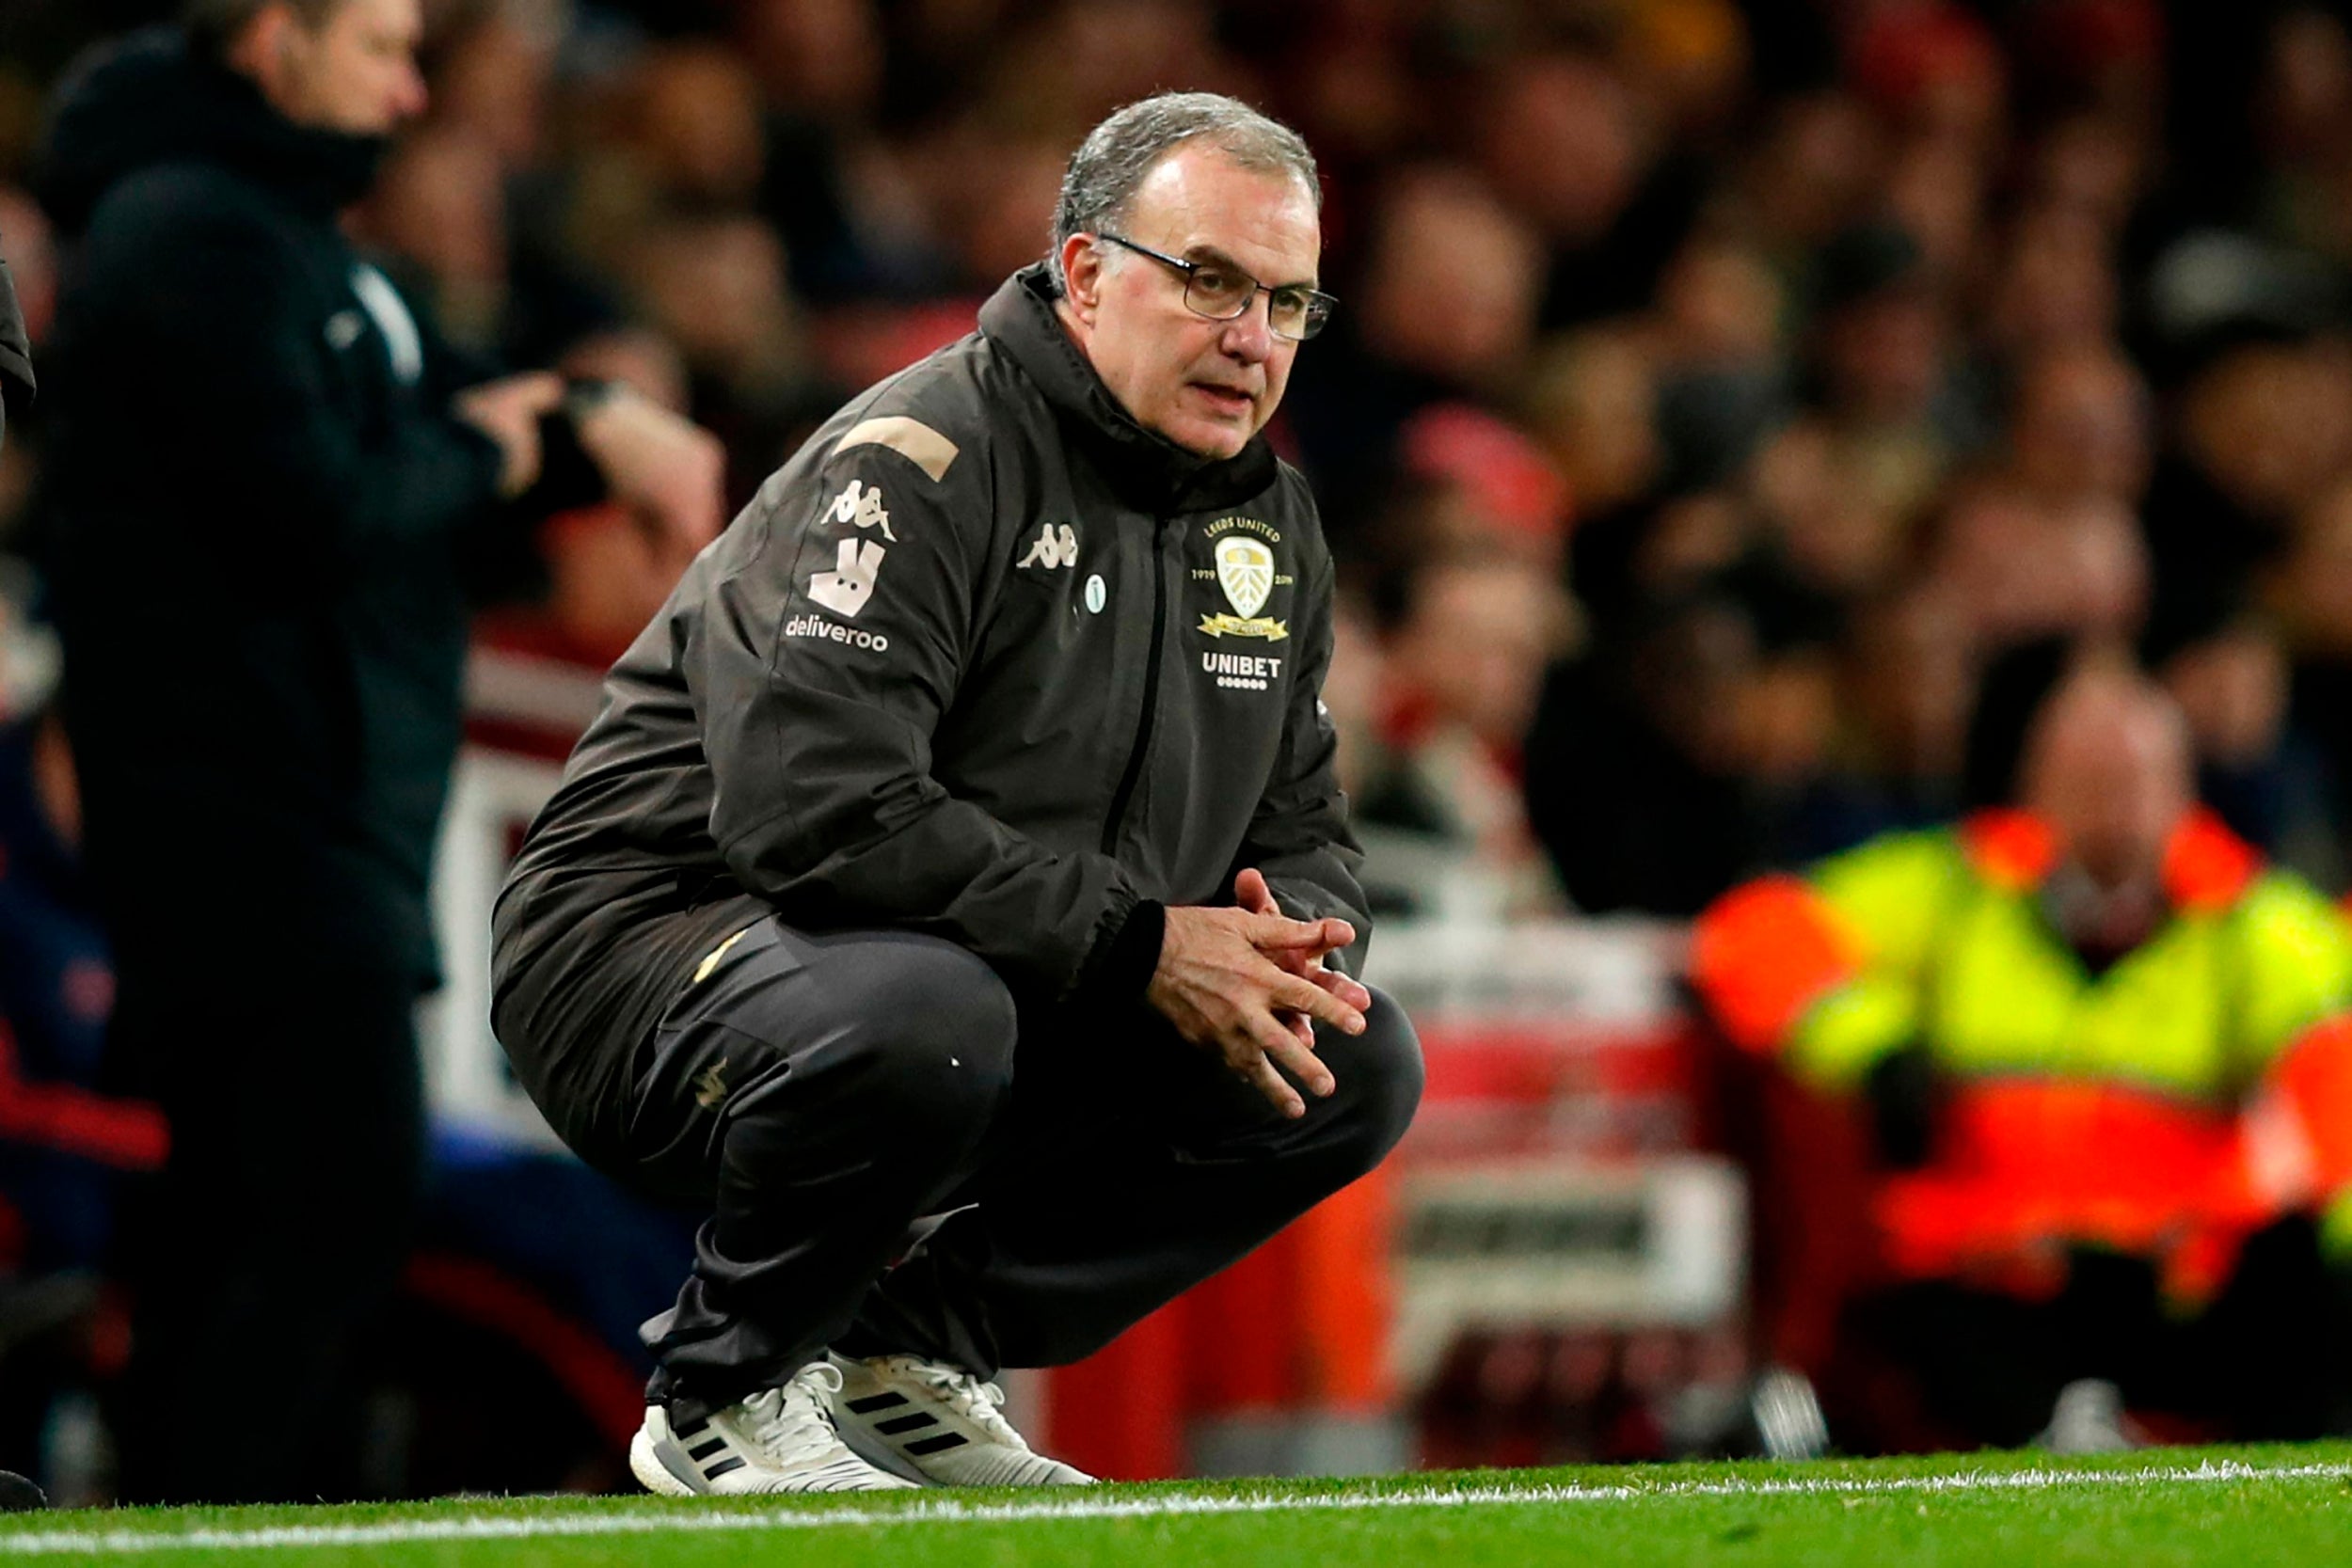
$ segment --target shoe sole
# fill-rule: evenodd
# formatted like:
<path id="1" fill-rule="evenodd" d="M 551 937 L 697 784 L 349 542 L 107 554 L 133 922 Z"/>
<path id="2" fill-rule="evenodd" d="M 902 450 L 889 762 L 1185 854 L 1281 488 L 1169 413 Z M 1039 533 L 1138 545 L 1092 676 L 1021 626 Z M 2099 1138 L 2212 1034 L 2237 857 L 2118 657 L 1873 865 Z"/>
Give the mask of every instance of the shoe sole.
<path id="1" fill-rule="evenodd" d="M 629 1453 L 629 1465 L 633 1475 L 647 1491 L 658 1495 L 681 1497 L 698 1496 L 697 1490 L 674 1474 L 660 1460 L 647 1433 L 642 1428 L 632 1438 Z"/>

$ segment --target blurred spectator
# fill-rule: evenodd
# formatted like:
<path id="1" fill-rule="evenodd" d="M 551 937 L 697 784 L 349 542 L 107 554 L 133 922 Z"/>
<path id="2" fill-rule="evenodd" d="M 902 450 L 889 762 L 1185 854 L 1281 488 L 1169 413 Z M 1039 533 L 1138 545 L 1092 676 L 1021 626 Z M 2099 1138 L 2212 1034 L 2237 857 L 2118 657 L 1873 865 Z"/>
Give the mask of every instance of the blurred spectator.
<path id="1" fill-rule="evenodd" d="M 2086 343 L 2044 349 L 2022 362 L 2012 398 L 2006 450 L 1983 475 L 1958 487 L 1935 553 L 1934 571 L 1957 599 L 1973 649 L 1985 656 L 2017 643 L 2051 636 L 2111 641 L 2135 636 L 2148 612 L 2152 567 L 2135 513 L 2147 483 L 2151 435 L 2144 390 L 2133 370 L 2108 348 Z"/>
<path id="2" fill-rule="evenodd" d="M 1568 498 L 1581 523 L 1632 506 L 1652 495 L 1662 476 L 1666 455 L 1659 429 L 1659 388 L 1651 356 L 1627 335 L 1593 330 L 1555 339 L 1530 377 L 1526 400 L 1528 423 L 1565 479 Z"/>
<path id="3" fill-rule="evenodd" d="M 785 260 L 774 231 L 757 217 L 738 214 L 675 218 L 651 226 L 627 247 L 627 276 L 646 318 L 676 345 L 689 374 L 689 411 L 724 442 L 729 453 L 729 498 L 739 506 L 824 412 L 828 393 L 813 373 L 803 349 L 803 325 L 785 285 Z"/>
<path id="4" fill-rule="evenodd" d="M 1431 521 L 1440 525 L 1418 537 L 1375 542 L 1441 563 L 1447 538 L 1478 548 L 1499 549 L 1552 575 L 1561 564 L 1563 534 L 1575 495 L 1571 482 L 1553 463 L 1553 454 L 1511 424 L 1474 406 L 1452 403 L 1433 405 L 1414 418 L 1402 432 L 1401 456 L 1407 480 L 1430 483 L 1456 504 L 1441 506 Z"/>
<path id="5" fill-rule="evenodd" d="M 1991 278 L 1985 344 L 2006 362 L 2014 363 L 2038 353 L 2100 345 L 2109 341 L 2121 314 L 2120 288 L 2112 259 L 2112 235 L 2094 214 L 2053 201 L 2024 209 L 2010 223 Z"/>
<path id="6" fill-rule="evenodd" d="M 1902 526 L 1909 526 L 1954 460 L 1979 435 L 1976 411 L 1955 380 L 1943 286 L 1918 242 L 1908 230 L 1891 222 L 1876 221 L 1842 230 L 1817 254 L 1811 273 L 1812 328 L 1805 367 L 1811 423 L 1835 436 L 1841 472 Z"/>
<path id="7" fill-rule="evenodd" d="M 1963 632 L 1979 649 L 1993 650 L 2045 635 L 2113 636 L 2137 626 L 2145 601 L 2147 573 L 2144 547 L 2130 513 L 2111 503 L 2080 503 L 2055 509 L 2038 508 L 2022 497 L 1990 488 L 1962 499 L 1947 521 L 1940 571 L 1964 610 Z"/>
<path id="8" fill-rule="evenodd" d="M 79 862 L 80 804 L 64 730 L 43 689 L 55 680 L 55 643 L 16 619 L 7 597 L 0 597 L 0 1231 L 13 1231 L 13 1244 L 0 1244 L 0 1276 L 35 1275 L 62 1268 L 94 1272 L 105 1262 L 111 1228 L 113 1170 L 152 1168 L 161 1158 L 164 1130 L 152 1106 L 99 1101 L 104 1035 L 114 998 L 114 969 Z M 26 1102 L 43 1098 L 54 1119 L 44 1127 Z"/>
<path id="9" fill-rule="evenodd" d="M 1764 837 L 1743 772 L 1748 758 L 1747 701 L 1759 665 L 1754 624 L 1737 602 L 1719 594 L 1701 594 L 1656 608 L 1624 637 L 1552 667 L 1546 679 L 1525 746 L 1527 816 L 1574 907 L 1593 914 L 1627 910 L 1664 915 L 1692 914 L 1759 861 Z"/>
<path id="10" fill-rule="evenodd" d="M 628 107 L 628 149 L 639 162 L 638 175 L 649 183 L 655 202 L 679 210 L 744 211 L 759 190 L 766 164 L 759 84 L 739 53 L 714 40 L 668 42 L 648 53 L 633 72 Z"/>
<path id="11" fill-rule="evenodd" d="M 443 27 L 428 70 L 433 88 L 433 117 L 437 129 L 492 156 L 506 174 L 519 174 L 536 167 L 548 153 L 550 106 L 561 12 L 554 0 L 458 0 L 454 20 Z"/>
<path id="12" fill-rule="evenodd" d="M 1559 902 L 1521 803 L 1521 750 L 1544 670 L 1565 638 L 1567 609 L 1548 570 L 1505 552 L 1467 542 L 1422 560 L 1412 568 L 1382 645 L 1378 760 L 1367 767 L 1355 805 L 1364 828 L 1389 840 L 1391 852 L 1378 881 L 1412 913 L 1523 917 L 1551 911 Z M 1407 858 L 1424 863 L 1418 872 L 1406 870 Z"/>
<path id="13" fill-rule="evenodd" d="M 501 164 L 495 149 L 481 140 L 444 130 L 411 138 L 389 159 L 368 206 L 363 233 L 373 243 L 405 259 L 419 269 L 421 293 L 453 341 L 479 354 L 496 354 L 500 349 L 507 306 L 509 259 Z"/>
<path id="14" fill-rule="evenodd" d="M 1964 621 L 1948 595 L 1933 589 L 1913 587 L 1874 602 L 1857 613 L 1836 669 L 1837 729 L 1819 780 L 1806 781 L 1788 811 L 1788 822 L 1775 846 L 1782 859 L 1804 860 L 1850 848 L 1883 832 L 1929 827 L 1949 818 L 1958 804 L 1966 734 L 1975 692 L 1975 662 Z"/>
<path id="15" fill-rule="evenodd" d="M 1768 127 L 1742 168 L 1739 204 L 1743 227 L 1785 267 L 1795 270 L 1806 256 L 1844 227 L 1866 216 L 1875 207 L 1884 154 L 1878 127 L 1867 111 L 1850 96 L 1825 90 L 1793 98 L 1773 106 Z"/>
<path id="16" fill-rule="evenodd" d="M 1723 485 L 1746 467 L 1758 442 L 1782 417 L 1789 390 L 1780 351 L 1788 299 L 1780 280 L 1763 255 L 1740 241 L 1702 237 L 1684 248 L 1661 280 L 1657 322 L 1658 433 L 1664 462 L 1655 480 L 1673 490 Z"/>
<path id="17" fill-rule="evenodd" d="M 2155 570 L 2155 595 L 2146 640 L 2150 657 L 2159 659 L 2220 629 L 2249 607 L 2258 575 L 2281 560 L 2294 518 L 2319 500 L 2332 480 L 2352 466 L 2352 368 L 2340 355 L 2257 322 L 2222 328 L 2236 338 L 2209 341 L 2204 363 L 2187 373 L 2172 396 L 2172 442 L 2151 487 L 2146 522 Z"/>
<path id="18" fill-rule="evenodd" d="M 1367 508 L 1395 463 L 1398 436 L 1416 412 L 1452 398 L 1496 400 L 1511 390 L 1530 347 L 1541 285 L 1542 251 L 1534 236 L 1476 176 L 1456 166 L 1426 166 L 1401 171 L 1388 182 L 1352 298 L 1345 298 L 1312 357 L 1302 356 L 1288 406 L 1304 460 L 1329 498 L 1337 534 Z"/>
<path id="19" fill-rule="evenodd" d="M 1869 1370 L 1831 1386 L 1848 1446 L 2022 1444 L 2046 1425 L 2065 1386 L 2084 1378 L 2118 1383 L 2135 1407 L 2218 1422 L 2231 1437 L 2308 1437 L 2352 1423 L 2352 1357 L 2344 1352 L 2352 1256 L 2343 1245 L 2352 1196 L 2352 935 L 2324 898 L 2195 809 L 2188 730 L 2177 706 L 2141 676 L 2095 663 L 2063 683 L 2031 730 L 2018 809 L 1979 814 L 1947 830 L 1889 835 L 1794 877 L 1772 877 L 1734 891 L 1701 917 L 1692 962 L 1699 988 L 1728 1037 L 1824 1092 L 1856 1099 L 1876 1130 L 1870 1207 L 1881 1267 L 1849 1319 L 1853 1355 L 1900 1369 L 1916 1406 L 1857 1399 Z M 1818 1165 L 1788 1200 L 1822 1202 L 1840 1175 Z M 2299 1158 L 2273 1163 L 2290 1139 Z"/>
<path id="20" fill-rule="evenodd" d="M 1650 300 L 1659 277 L 1691 229 L 1704 187 L 1703 170 L 1685 159 L 1664 155 L 1661 134 L 1649 110 L 1605 64 L 1576 55 L 1537 55 L 1503 59 L 1480 93 L 1472 133 L 1479 163 L 1498 191 L 1537 232 L 1551 252 L 1540 319 L 1547 327 L 1566 326 L 1637 309 Z"/>
<path id="21" fill-rule="evenodd" d="M 2269 28 L 2264 77 L 2253 103 L 2254 132 L 2265 175 L 2250 195 L 2253 212 L 2273 240 L 2345 263 L 2352 262 L 2352 222 L 2347 221 L 2346 195 L 2352 194 L 2352 154 L 2347 154 L 2347 136 L 2352 136 L 2352 35 L 2344 17 L 2313 4 L 2285 7 Z"/>

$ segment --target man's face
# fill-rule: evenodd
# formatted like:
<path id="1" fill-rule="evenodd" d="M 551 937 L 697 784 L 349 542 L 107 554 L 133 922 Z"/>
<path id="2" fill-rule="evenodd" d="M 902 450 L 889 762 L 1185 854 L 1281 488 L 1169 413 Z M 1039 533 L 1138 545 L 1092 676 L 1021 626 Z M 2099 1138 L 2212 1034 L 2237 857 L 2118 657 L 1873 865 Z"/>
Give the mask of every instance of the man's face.
<path id="1" fill-rule="evenodd" d="M 2194 801 L 2193 763 L 2186 734 L 2176 714 L 2140 700 L 2074 697 L 2063 689 L 2053 702 L 2063 705 L 2035 736 L 2026 767 L 2026 804 L 2049 822 L 2069 860 L 2105 892 L 2153 881 L 2160 873 L 2167 844 Z"/>
<path id="2" fill-rule="evenodd" d="M 276 31 L 270 61 L 260 68 L 263 87 L 278 110 L 298 124 L 353 135 L 383 135 L 424 109 L 427 94 L 414 57 L 421 30 L 419 0 L 344 0 L 313 27 L 290 13 Z"/>
<path id="3" fill-rule="evenodd" d="M 1185 303 L 1184 277 L 1161 262 L 1110 245 L 1073 240 L 1062 254 L 1071 287 L 1067 309 L 1079 342 L 1104 382 L 1136 420 L 1200 456 L 1234 456 L 1269 420 L 1282 398 L 1297 344 L 1271 333 L 1263 293 L 1234 321 L 1216 321 L 1195 313 Z M 1121 237 L 1170 256 L 1238 269 L 1269 287 L 1315 282 L 1321 245 L 1313 198 L 1295 177 L 1242 168 L 1211 145 L 1181 145 L 1147 176 L 1131 202 Z"/>

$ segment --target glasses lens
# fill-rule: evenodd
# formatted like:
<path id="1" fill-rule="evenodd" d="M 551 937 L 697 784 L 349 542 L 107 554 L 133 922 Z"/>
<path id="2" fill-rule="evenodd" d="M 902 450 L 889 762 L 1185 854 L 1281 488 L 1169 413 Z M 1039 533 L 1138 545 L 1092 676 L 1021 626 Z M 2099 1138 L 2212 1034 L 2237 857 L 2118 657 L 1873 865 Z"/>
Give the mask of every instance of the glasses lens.
<path id="1" fill-rule="evenodd" d="M 1276 334 L 1293 340 L 1299 340 L 1311 335 L 1320 322 L 1313 319 L 1312 305 L 1314 297 L 1312 292 L 1302 288 L 1285 288 L 1272 291 L 1269 297 L 1269 325 Z"/>
<path id="2" fill-rule="evenodd" d="M 1320 332 L 1327 320 L 1334 302 L 1331 296 L 1308 289 L 1301 288 L 1273 291 L 1269 303 L 1269 325 L 1276 334 L 1293 341 L 1302 341 L 1312 338 Z"/>
<path id="3" fill-rule="evenodd" d="M 1202 315 L 1217 319 L 1230 319 L 1243 313 L 1255 292 L 1254 281 L 1233 270 L 1208 264 L 1195 265 L 1187 280 L 1185 297 L 1189 308 Z"/>

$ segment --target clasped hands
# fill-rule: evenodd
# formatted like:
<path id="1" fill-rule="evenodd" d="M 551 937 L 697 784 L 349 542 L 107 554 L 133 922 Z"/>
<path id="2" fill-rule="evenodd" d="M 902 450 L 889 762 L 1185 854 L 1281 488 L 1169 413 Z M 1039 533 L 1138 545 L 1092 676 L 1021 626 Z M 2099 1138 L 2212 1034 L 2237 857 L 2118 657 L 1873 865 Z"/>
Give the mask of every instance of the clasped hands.
<path id="1" fill-rule="evenodd" d="M 1316 1053 L 1313 1025 L 1319 1022 L 1351 1035 L 1362 1034 L 1372 995 L 1366 988 L 1324 962 L 1326 955 L 1352 944 L 1357 935 L 1349 922 L 1333 918 L 1299 922 L 1282 914 L 1260 871 L 1245 868 L 1236 878 L 1234 907 L 1179 906 L 1168 908 L 1159 961 L 1146 990 L 1146 999 L 1187 1041 L 1220 1057 L 1228 1069 L 1292 1119 L 1305 1116 L 1306 1104 L 1291 1079 L 1320 1099 L 1333 1093 L 1336 1081 Z"/>

